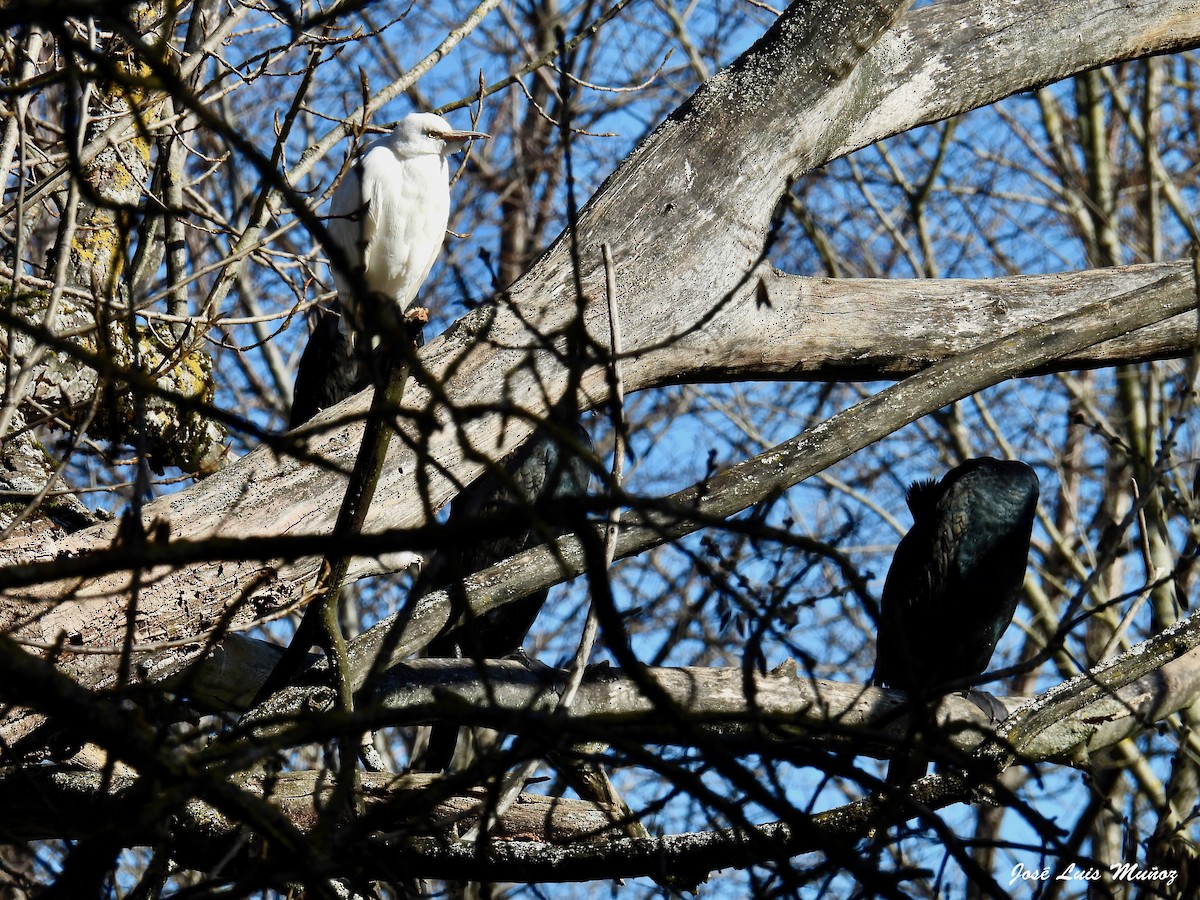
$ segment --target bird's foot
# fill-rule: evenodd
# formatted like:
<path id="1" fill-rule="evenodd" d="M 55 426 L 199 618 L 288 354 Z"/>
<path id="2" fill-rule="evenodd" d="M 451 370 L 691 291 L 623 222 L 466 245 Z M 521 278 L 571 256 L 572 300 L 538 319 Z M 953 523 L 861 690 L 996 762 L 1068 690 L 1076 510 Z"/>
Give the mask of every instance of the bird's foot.
<path id="1" fill-rule="evenodd" d="M 419 572 L 425 561 L 421 554 L 411 551 L 396 551 L 383 553 L 369 560 L 363 574 L 355 577 L 365 577 L 369 575 L 381 575 L 396 574 L 411 569 L 414 576 Z"/>
<path id="2" fill-rule="evenodd" d="M 429 309 L 424 307 L 410 307 L 404 314 L 404 319 L 406 323 L 411 323 L 418 322 L 422 324 L 427 324 L 430 319 Z"/>
<path id="3" fill-rule="evenodd" d="M 1008 716 L 1008 708 L 997 698 L 988 692 L 972 688 L 963 692 L 963 696 L 972 702 L 988 716 L 992 725 L 996 725 Z"/>
<path id="4" fill-rule="evenodd" d="M 527 668 L 532 668 L 533 660 L 527 654 L 523 646 L 519 646 L 514 650 L 506 655 L 502 658 L 519 662 Z"/>
<path id="5" fill-rule="evenodd" d="M 552 667 L 528 655 L 523 647 L 519 647 L 514 651 L 503 658 L 520 662 L 527 670 L 547 681 L 551 681 L 550 674 L 554 671 Z"/>
<path id="6" fill-rule="evenodd" d="M 519 647 L 514 651 L 506 655 L 503 659 L 519 662 L 533 677 L 543 690 L 553 691 L 561 696 L 560 682 L 555 669 L 539 660 L 531 657 L 526 653 L 523 647 Z"/>

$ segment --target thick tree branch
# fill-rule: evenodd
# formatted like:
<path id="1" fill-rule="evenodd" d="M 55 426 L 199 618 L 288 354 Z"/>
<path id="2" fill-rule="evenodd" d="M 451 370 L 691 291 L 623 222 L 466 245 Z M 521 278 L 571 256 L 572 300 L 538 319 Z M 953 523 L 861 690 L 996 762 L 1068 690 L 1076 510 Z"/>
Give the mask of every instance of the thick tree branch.
<path id="1" fill-rule="evenodd" d="M 758 269 L 772 209 L 789 176 L 870 141 L 1111 60 L 1195 45 L 1200 24 L 1191 6 L 1144 1 L 1099 11 L 1090 3 L 1061 0 L 1050 5 L 1024 0 L 997 8 L 983 1 L 940 5 L 911 15 L 856 63 L 857 47 L 869 47 L 895 9 L 834 4 L 826 15 L 797 4 L 731 69 L 715 77 L 629 157 L 582 213 L 576 235 L 582 264 L 582 308 L 575 303 L 573 265 L 567 241 L 560 241 L 514 288 L 507 302 L 469 315 L 423 353 L 428 383 L 460 408 L 490 409 L 509 404 L 537 413 L 564 391 L 572 363 L 548 347 L 580 311 L 590 334 L 607 334 L 599 245 L 609 241 L 617 257 L 629 358 L 623 368 L 629 390 L 735 370 L 738 352 L 726 350 L 722 327 L 740 315 L 764 315 L 756 305 Z M 323 499 L 340 491 L 336 472 L 279 458 L 263 449 L 196 487 L 149 505 L 146 516 L 171 521 L 175 533 L 194 538 L 330 530 L 333 513 Z M 375 506 L 369 530 L 420 523 L 481 467 L 463 451 L 463 439 L 497 457 L 524 440 L 532 423 L 488 414 L 456 427 L 454 414 L 416 384 L 407 393 L 406 407 L 422 421 L 446 425 L 432 435 L 413 425 L 391 455 L 379 492 L 392 500 Z M 262 566 L 251 561 L 166 572 L 141 599 L 141 612 L 150 621 L 166 616 L 186 631 L 215 620 Z M 85 602 L 55 606 L 27 632 L 41 641 L 86 630 L 88 643 L 119 643 L 127 578 L 111 577 L 88 584 Z M 314 572 L 314 560 L 272 563 L 270 588 L 260 596 L 259 609 L 297 597 Z M 312 439 L 312 450 L 345 470 L 359 430 L 353 427 Z M 766 331 L 759 318 L 755 351 L 762 352 L 764 332 L 785 345 L 796 311 L 780 301 Z M 75 658 L 66 667 L 87 684 L 103 683 L 111 669 L 104 657 Z M 63 543 L 62 550 L 76 552 L 109 544 L 114 530 L 99 527 Z M 1063 46 L 1044 32 L 1045 16 L 1076 25 L 1086 38 Z M 586 370 L 581 383 L 589 406 L 604 398 L 605 382 L 599 365 Z M 418 457 L 438 460 L 440 470 L 417 479 Z M 361 410 L 366 401 L 357 397 L 340 410 Z M 689 376 L 683 360 L 695 361 Z"/>
<path id="2" fill-rule="evenodd" d="M 980 714 L 963 698 L 949 697 L 942 709 L 949 741 L 963 750 L 974 749 L 971 772 L 956 770 L 922 779 L 913 786 L 911 799 L 890 792 L 802 818 L 803 827 L 781 822 L 642 841 L 622 839 L 558 847 L 542 842 L 491 842 L 484 845 L 372 833 L 353 843 L 354 865 L 367 872 L 402 861 L 404 870 L 431 877 L 558 881 L 650 875 L 702 880 L 716 868 L 749 865 L 827 847 L 830 840 L 859 840 L 873 830 L 955 803 L 971 801 L 979 788 L 1016 759 L 1031 761 L 1046 758 L 1083 763 L 1087 755 L 1192 704 L 1200 687 L 1200 618 L 1193 617 L 1106 663 L 1018 707 L 998 729 L 1000 739 L 978 743 Z M 739 670 L 651 670 L 651 675 L 695 720 L 707 742 L 732 732 L 736 739 L 748 727 L 758 730 L 757 753 L 768 736 L 808 740 L 834 747 L 847 740 L 857 749 L 872 744 L 872 733 L 902 727 L 896 716 L 902 698 L 894 693 L 801 678 L 793 665 L 755 678 L 755 701 L 746 703 L 745 673 Z M 455 685 L 448 664 L 416 663 L 393 672 L 391 703 L 395 708 L 403 698 L 405 714 L 386 709 L 360 713 L 346 728 L 423 719 L 424 713 L 458 706 L 463 721 L 487 723 L 498 715 L 571 742 L 600 728 L 611 742 L 657 740 L 654 705 L 639 696 L 635 682 L 616 673 L 595 672 L 585 682 L 575 706 L 550 723 L 529 712 L 540 703 L 554 707 L 545 685 L 512 663 L 489 663 L 486 692 L 472 676 Z M 458 667 L 463 675 L 474 676 L 470 665 Z"/>
<path id="3" fill-rule="evenodd" d="M 106 825 L 111 814 L 136 787 L 137 777 L 44 767 L 0 770 L 0 842 L 85 838 Z M 431 806 L 422 803 L 437 776 L 420 774 L 398 775 L 362 772 L 360 798 L 362 811 L 379 830 L 410 830 L 420 833 L 449 833 L 453 826 L 465 827 L 475 820 L 488 797 L 484 790 L 475 790 L 449 797 Z M 621 835 L 610 813 L 595 804 L 525 793 L 501 819 L 492 834 L 502 839 L 538 840 L 553 844 L 583 842 Z M 170 818 L 174 845 L 189 855 L 178 860 L 184 864 L 211 865 L 237 849 L 243 826 L 201 800 L 191 799 Z M 302 835 L 312 827 L 332 791 L 327 772 L 303 771 L 277 774 L 265 791 L 261 781 L 242 785 L 245 790 L 275 805 Z M 146 820 L 144 833 L 128 835 L 133 845 L 156 843 L 162 839 L 163 822 Z"/>
<path id="4" fill-rule="evenodd" d="M 833 749 L 853 747 L 858 754 L 887 758 L 908 733 L 907 697 L 901 692 L 808 677 L 791 661 L 749 679 L 741 668 L 654 668 L 647 672 L 693 729 L 683 730 L 663 717 L 653 701 L 640 692 L 636 680 L 616 669 L 591 669 L 580 687 L 577 701 L 569 710 L 554 712 L 566 675 L 558 670 L 531 671 L 521 662 L 424 659 L 398 664 L 376 686 L 371 707 L 364 708 L 357 727 L 377 728 L 440 722 L 496 728 L 550 740 L 555 747 L 565 741 L 601 738 L 610 743 L 690 745 L 715 739 L 757 751 L 773 743 Z M 1041 724 L 1037 736 L 1025 742 L 1026 758 L 1087 767 L 1090 756 L 1191 705 L 1200 695 L 1200 651 L 1191 650 L 1117 690 L 1101 689 L 1078 710 Z M 955 692 L 941 700 L 935 715 L 949 745 L 968 753 L 996 729 L 975 702 Z M 1028 698 L 999 698 L 1010 713 L 1031 702 Z M 318 691 L 300 688 L 312 700 Z"/>
<path id="5" fill-rule="evenodd" d="M 803 829 L 781 823 L 692 834 L 673 835 L 650 841 L 620 839 L 595 846 L 514 845 L 500 841 L 483 847 L 461 842 L 447 846 L 419 838 L 400 847 L 388 844 L 374 846 L 406 854 L 415 870 L 432 877 L 502 879 L 522 882 L 559 881 L 661 875 L 701 881 L 712 871 L 731 866 L 742 867 L 830 847 L 830 841 L 858 841 L 876 829 L 955 803 L 971 801 L 980 787 L 1017 758 L 1039 758 L 1031 754 L 1047 748 L 1046 736 L 1063 737 L 1069 730 L 1058 725 L 1077 716 L 1079 734 L 1098 734 L 1115 719 L 1111 697 L 1132 703 L 1126 715 L 1131 722 L 1145 715 L 1154 718 L 1154 701 L 1144 699 L 1159 673 L 1177 664 L 1191 670 L 1197 666 L 1196 647 L 1200 640 L 1200 617 L 1193 616 L 1111 661 L 1058 686 L 1011 714 L 999 729 L 1002 740 L 982 743 L 972 760 L 975 770 L 927 776 L 912 786 L 911 800 L 894 794 L 878 795 L 803 818 Z M 1192 671 L 1189 690 L 1173 697 L 1172 702 L 1191 703 L 1196 677 Z M 1057 752 L 1070 753 L 1075 737 L 1066 738 Z"/>
<path id="6" fill-rule="evenodd" d="M 1185 298 L 1194 288 L 1184 280 L 1191 270 L 1190 260 L 1064 273 L 996 279 L 820 279 L 790 275 L 765 267 L 729 315 L 721 315 L 709 328 L 727 349 L 718 360 L 680 360 L 678 381 L 757 379 L 852 381 L 907 377 L 931 364 L 978 347 L 981 337 L 1008 334 L 1071 312 L 1096 299 L 1109 298 L 1155 283 L 1176 298 Z M 95 577 L 127 569 L 137 564 L 184 566 L 196 563 L 323 555 L 330 551 L 328 538 L 308 533 L 239 538 L 212 536 L 191 540 L 182 538 L 124 551 L 117 549 L 59 560 L 53 566 L 25 567 L 20 561 L 34 558 L 16 546 L 0 545 L 6 565 L 0 572 L 0 589 L 9 590 L 65 577 Z M 1069 370 L 1191 355 L 1197 344 L 1197 317 L 1190 311 L 1046 362 L 1030 372 Z M 362 536 L 361 556 L 385 555 L 403 541 L 425 551 L 447 537 L 412 530 L 390 536 Z M 352 400 L 343 408 L 362 413 Z M 356 399 L 368 402 L 369 392 Z"/>
<path id="7" fill-rule="evenodd" d="M 913 787 L 916 805 L 889 797 L 873 797 L 810 816 L 803 833 L 783 823 L 670 836 L 648 841 L 617 839 L 557 846 L 541 841 L 494 841 L 481 845 L 376 832 L 353 845 L 354 864 L 372 872 L 383 866 L 434 877 L 527 881 L 561 881 L 668 874 L 699 882 L 718 867 L 744 866 L 814 850 L 813 833 L 825 840 L 858 840 L 870 830 L 974 796 L 980 774 L 953 772 L 924 778 Z M 1082 746 L 1092 752 L 1191 703 L 1196 695 L 1200 619 L 1192 618 L 1019 708 L 999 729 L 1014 744 L 986 744 L 975 754 L 980 766 L 1007 765 L 1013 758 L 1038 759 L 1042 753 L 1075 757 Z M 743 706 L 737 720 L 780 725 L 794 715 L 793 727 L 803 729 L 807 721 L 835 722 L 838 729 L 884 725 L 897 697 L 890 692 L 800 678 L 793 667 L 785 666 L 756 679 L 757 696 L 752 715 L 745 713 L 743 672 L 735 670 L 655 670 L 652 675 L 673 692 L 682 693 L 699 720 L 719 720 L 731 706 Z M 629 681 L 617 675 L 595 674 L 587 680 L 567 717 L 633 714 L 645 720 L 643 735 L 655 733 L 648 720 L 653 713 Z M 43 797 L 71 796 L 78 802 L 93 802 L 97 776 L 34 772 Z M 494 663 L 486 667 L 497 693 L 490 702 L 504 703 L 514 690 L 534 706 L 539 688 L 514 664 Z M 289 817 L 302 816 L 313 800 L 308 785 L 313 773 L 289 775 L 280 806 Z M 432 670 L 441 667 L 438 683 L 445 683 L 446 666 L 421 663 L 396 672 L 395 686 L 403 677 L 411 698 L 426 691 Z M 176 820 L 177 826 L 193 822 L 222 836 L 231 826 L 200 804 L 190 803 Z M 38 819 L 23 809 L 7 837 L 29 836 Z M 613 834 L 606 821 L 589 818 L 564 825 L 572 835 L 590 821 L 603 837 Z M 978 717 L 961 698 L 948 698 L 945 709 L 955 716 Z M 13 780 L 14 793 L 0 792 L 7 798 L 20 798 L 32 788 Z M 398 789 L 428 788 L 402 779 Z M 457 799 L 438 814 L 454 815 Z M 950 732 L 956 743 L 968 728 Z M 534 806 L 543 815 L 553 806 Z M 476 705 L 469 691 L 462 700 Z M 618 721 L 609 733 L 620 733 Z"/>
<path id="8" fill-rule="evenodd" d="M 553 736 L 560 743 L 566 734 L 597 734 L 612 742 L 691 744 L 699 733 L 706 740 L 716 737 L 760 751 L 772 743 L 800 743 L 807 747 L 854 748 L 859 754 L 887 758 L 908 733 L 907 698 L 902 692 L 807 677 L 791 660 L 766 674 L 754 673 L 747 691 L 747 674 L 739 668 L 650 669 L 649 673 L 696 729 L 692 735 L 664 719 L 653 702 L 640 693 L 634 680 L 612 669 L 590 671 L 571 709 L 550 715 L 566 674 L 557 670 L 531 672 L 519 662 L 489 661 L 481 666 L 466 660 L 413 660 L 395 667 L 377 688 L 378 709 L 372 713 L 381 724 L 417 724 L 444 721 Z M 1102 692 L 1074 713 L 1043 724 L 1037 738 L 1026 743 L 1025 758 L 1088 766 L 1088 756 L 1186 708 L 1200 696 L 1200 651 L 1192 650 L 1118 690 Z M 995 727 L 972 700 L 956 693 L 942 699 L 935 716 L 950 745 L 963 752 L 974 750 Z M 1010 713 L 1031 701 L 1026 697 L 999 698 Z"/>

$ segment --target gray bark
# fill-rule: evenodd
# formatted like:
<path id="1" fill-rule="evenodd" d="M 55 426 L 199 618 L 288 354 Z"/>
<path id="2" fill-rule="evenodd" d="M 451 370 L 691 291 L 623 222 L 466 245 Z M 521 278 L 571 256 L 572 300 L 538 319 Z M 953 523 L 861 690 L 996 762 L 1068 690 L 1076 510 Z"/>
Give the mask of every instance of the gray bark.
<path id="1" fill-rule="evenodd" d="M 1014 296 L 1031 282 L 930 286 L 930 282 L 858 286 L 879 307 L 903 308 L 905 323 L 921 327 L 898 342 L 894 319 L 881 314 L 877 371 L 845 358 L 813 363 L 812 336 L 830 326 L 835 312 L 816 319 L 820 298 L 841 302 L 856 286 L 780 275 L 760 268 L 771 212 L 789 177 L 881 138 L 1107 62 L 1194 46 L 1200 39 L 1200 24 L 1190 3 L 1137 2 L 1099 11 L 1090 2 L 1014 2 L 998 7 L 981 1 L 943 4 L 913 12 L 876 42 L 899 3 L 857 4 L 819 17 L 797 3 L 736 65 L 714 77 L 626 160 L 585 208 L 576 227 L 582 294 L 576 297 L 570 241 L 561 240 L 515 285 L 506 301 L 467 316 L 421 354 L 428 380 L 458 407 L 516 406 L 531 413 L 530 421 L 487 412 L 459 426 L 421 382 L 408 385 L 404 409 L 443 424 L 433 435 L 411 424 L 394 444 L 367 531 L 418 525 L 482 467 L 464 445 L 497 459 L 526 438 L 536 418 L 570 386 L 574 361 L 565 358 L 561 337 L 547 350 L 542 335 L 561 335 L 577 315 L 601 346 L 608 341 L 599 247 L 608 242 L 617 258 L 627 391 L 678 381 L 734 377 L 880 378 L 913 370 L 899 360 L 934 333 L 958 337 L 916 359 L 916 365 L 994 333 L 999 310 L 1010 298 L 1026 323 L 1037 296 L 1059 296 L 1075 278 L 1075 300 L 1087 295 L 1119 296 L 1138 278 L 1154 279 L 1164 293 L 1187 291 L 1186 279 L 1133 270 L 1085 273 L 1033 288 L 1022 305 Z M 331 465 L 304 464 L 262 448 L 199 485 L 146 507 L 146 520 L 170 522 L 173 535 L 192 538 L 329 532 L 345 471 L 358 447 L 359 425 L 311 435 L 308 449 Z M 315 558 L 215 563 L 154 571 L 139 595 L 139 640 L 193 637 L 225 618 L 236 627 L 299 597 L 315 572 Z M 118 647 L 123 637 L 129 577 L 123 574 L 45 588 L 45 608 L 13 596 L 6 601 L 31 623 L 22 635 L 49 644 L 64 634 L 90 647 Z M 1067 365 L 1099 364 L 1117 355 L 1175 355 L 1191 348 L 1194 326 L 1168 327 L 1173 337 L 1139 337 L 1140 344 Z M 103 684 L 112 674 L 115 656 L 66 656 L 62 666 L 88 685 Z M 75 554 L 109 546 L 116 526 L 101 526 L 58 542 L 59 552 Z M 603 360 L 592 360 L 578 376 L 584 406 L 602 403 L 606 390 Z M 908 305 L 916 296 L 960 298 L 948 330 L 943 301 L 933 322 L 918 320 Z M 331 411 L 331 418 L 365 411 L 367 400 L 359 396 Z M 417 446 L 439 464 L 419 479 Z M 877 426 L 897 413 L 882 403 L 870 411 Z M 1180 311 L 1163 307 L 1137 324 L 1151 324 Z M 990 298 L 972 316 L 971 296 Z M 1064 31 L 1080 36 L 1064 45 L 1054 37 Z M 372 561 L 363 559 L 357 574 L 372 571 Z"/>
<path id="2" fill-rule="evenodd" d="M 490 727 L 561 740 L 563 734 L 615 744 L 699 744 L 719 740 L 732 748 L 794 742 L 827 749 L 852 748 L 856 754 L 886 759 L 909 732 L 905 693 L 807 676 L 790 660 L 769 672 L 749 676 L 740 668 L 652 668 L 643 673 L 668 697 L 682 724 L 663 715 L 659 704 L 640 689 L 638 680 L 618 670 L 600 668 L 587 674 L 570 708 L 551 715 L 567 676 L 563 671 L 546 669 L 533 672 L 517 661 L 489 661 L 481 665 L 469 661 L 421 659 L 395 666 L 378 684 L 367 720 L 372 728 L 441 722 Z M 1091 756 L 1188 707 L 1200 697 L 1200 650 L 1177 645 L 1158 670 L 1110 690 L 1101 690 L 1071 712 L 1042 720 L 1035 735 L 1023 739 L 1020 756 L 1027 761 L 1048 760 L 1087 769 Z M 948 743 L 964 753 L 976 750 L 997 726 L 973 701 L 956 692 L 941 699 L 934 716 Z M 1006 697 L 996 698 L 1010 714 L 1046 701 L 1042 698 Z M 329 692 L 325 688 L 307 691 L 311 700 Z M 1135 648 L 1121 660 L 1136 659 L 1145 649 Z"/>
<path id="3" fill-rule="evenodd" d="M 92 772 L 47 767 L 21 771 L 0 770 L 0 842 L 83 838 L 95 832 L 97 821 L 103 821 L 133 788 L 137 779 L 129 774 L 104 775 Z M 425 793 L 438 776 L 414 774 L 402 775 L 362 772 L 361 799 L 364 813 L 376 816 L 379 830 L 416 829 L 448 834 L 454 826 L 464 830 L 478 817 L 481 806 L 487 802 L 487 791 L 479 789 L 454 795 L 432 807 L 411 802 Z M 526 794 L 501 818 L 495 834 L 502 839 L 517 838 L 555 843 L 592 842 L 621 834 L 608 811 L 583 801 Z M 186 803 L 166 824 L 178 847 L 184 848 L 183 864 L 209 864 L 237 850 L 243 826 L 197 798 Z M 332 789 L 327 773 L 307 771 L 280 773 L 266 791 L 258 780 L 243 785 L 250 794 L 268 799 L 303 833 L 319 820 L 321 804 Z M 155 823 L 142 835 L 130 835 L 134 844 L 161 841 L 163 823 Z M 421 811 L 415 820 L 388 811 L 406 807 Z"/>

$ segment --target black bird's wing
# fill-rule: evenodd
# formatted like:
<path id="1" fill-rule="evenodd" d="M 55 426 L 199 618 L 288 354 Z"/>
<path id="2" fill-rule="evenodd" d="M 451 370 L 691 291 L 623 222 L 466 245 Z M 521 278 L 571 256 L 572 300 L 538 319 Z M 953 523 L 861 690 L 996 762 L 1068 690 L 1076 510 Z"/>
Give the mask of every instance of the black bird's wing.
<path id="1" fill-rule="evenodd" d="M 898 544 L 886 580 L 882 596 L 874 684 L 911 691 L 924 682 L 923 660 L 929 657 L 927 636 L 931 619 L 945 607 L 953 579 L 951 570 L 952 548 L 957 534 L 961 532 L 961 522 L 944 520 L 941 508 L 946 486 L 931 479 L 912 483 L 906 498 L 914 519 L 914 525 Z"/>
<path id="2" fill-rule="evenodd" d="M 364 386 L 362 368 L 349 339 L 339 328 L 340 313 L 316 306 L 313 329 L 298 366 L 288 427 L 293 430 L 308 421 L 323 410 L 350 396 Z"/>
<path id="3" fill-rule="evenodd" d="M 298 366 L 288 427 L 292 429 L 298 428 L 319 413 L 360 391 L 387 372 L 391 363 L 387 347 L 381 346 L 367 353 L 365 340 L 356 341 L 349 337 L 341 321 L 343 313 L 339 302 L 335 301 L 330 308 L 316 307 L 311 334 Z M 423 334 L 419 329 L 411 332 L 416 347 L 424 345 Z"/>
<path id="4" fill-rule="evenodd" d="M 526 443 L 502 462 L 502 472 L 488 473 L 466 488 L 452 503 L 448 524 L 464 529 L 464 534 L 454 545 L 440 548 L 419 576 L 411 594 L 418 598 L 437 589 L 448 588 L 458 608 L 451 613 L 453 621 L 469 615 L 462 597 L 455 597 L 454 586 L 467 576 L 570 530 L 570 519 L 581 514 L 568 502 L 585 494 L 590 480 L 591 441 L 579 422 L 566 426 L 540 428 Z M 548 596 L 548 591 L 539 591 L 472 619 L 468 618 L 430 642 L 423 654 L 428 657 L 468 657 L 476 660 L 506 657 L 519 649 Z M 426 751 L 417 766 L 426 771 L 443 771 L 451 764 L 459 729 L 440 725 L 432 729 Z M 566 433 L 567 440 L 556 439 L 555 432 Z"/>

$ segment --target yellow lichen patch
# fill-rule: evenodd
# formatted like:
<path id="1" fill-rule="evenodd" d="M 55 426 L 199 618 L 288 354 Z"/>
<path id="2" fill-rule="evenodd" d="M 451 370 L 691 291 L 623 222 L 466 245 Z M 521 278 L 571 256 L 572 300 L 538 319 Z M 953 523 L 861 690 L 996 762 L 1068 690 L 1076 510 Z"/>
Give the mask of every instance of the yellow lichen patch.
<path id="1" fill-rule="evenodd" d="M 224 455 L 224 431 L 194 404 L 210 404 L 215 394 L 211 359 L 200 344 L 188 347 L 175 346 L 153 329 L 146 328 L 137 333 L 137 369 L 153 379 L 157 387 L 171 396 L 140 392 L 127 385 L 115 385 L 111 403 L 105 405 L 105 425 L 114 440 L 130 441 L 135 428 L 141 428 L 140 440 L 154 468 L 172 465 L 192 473 L 207 473 L 214 470 Z M 122 365 L 134 368 L 133 354 L 123 324 L 113 323 L 109 330 Z"/>

